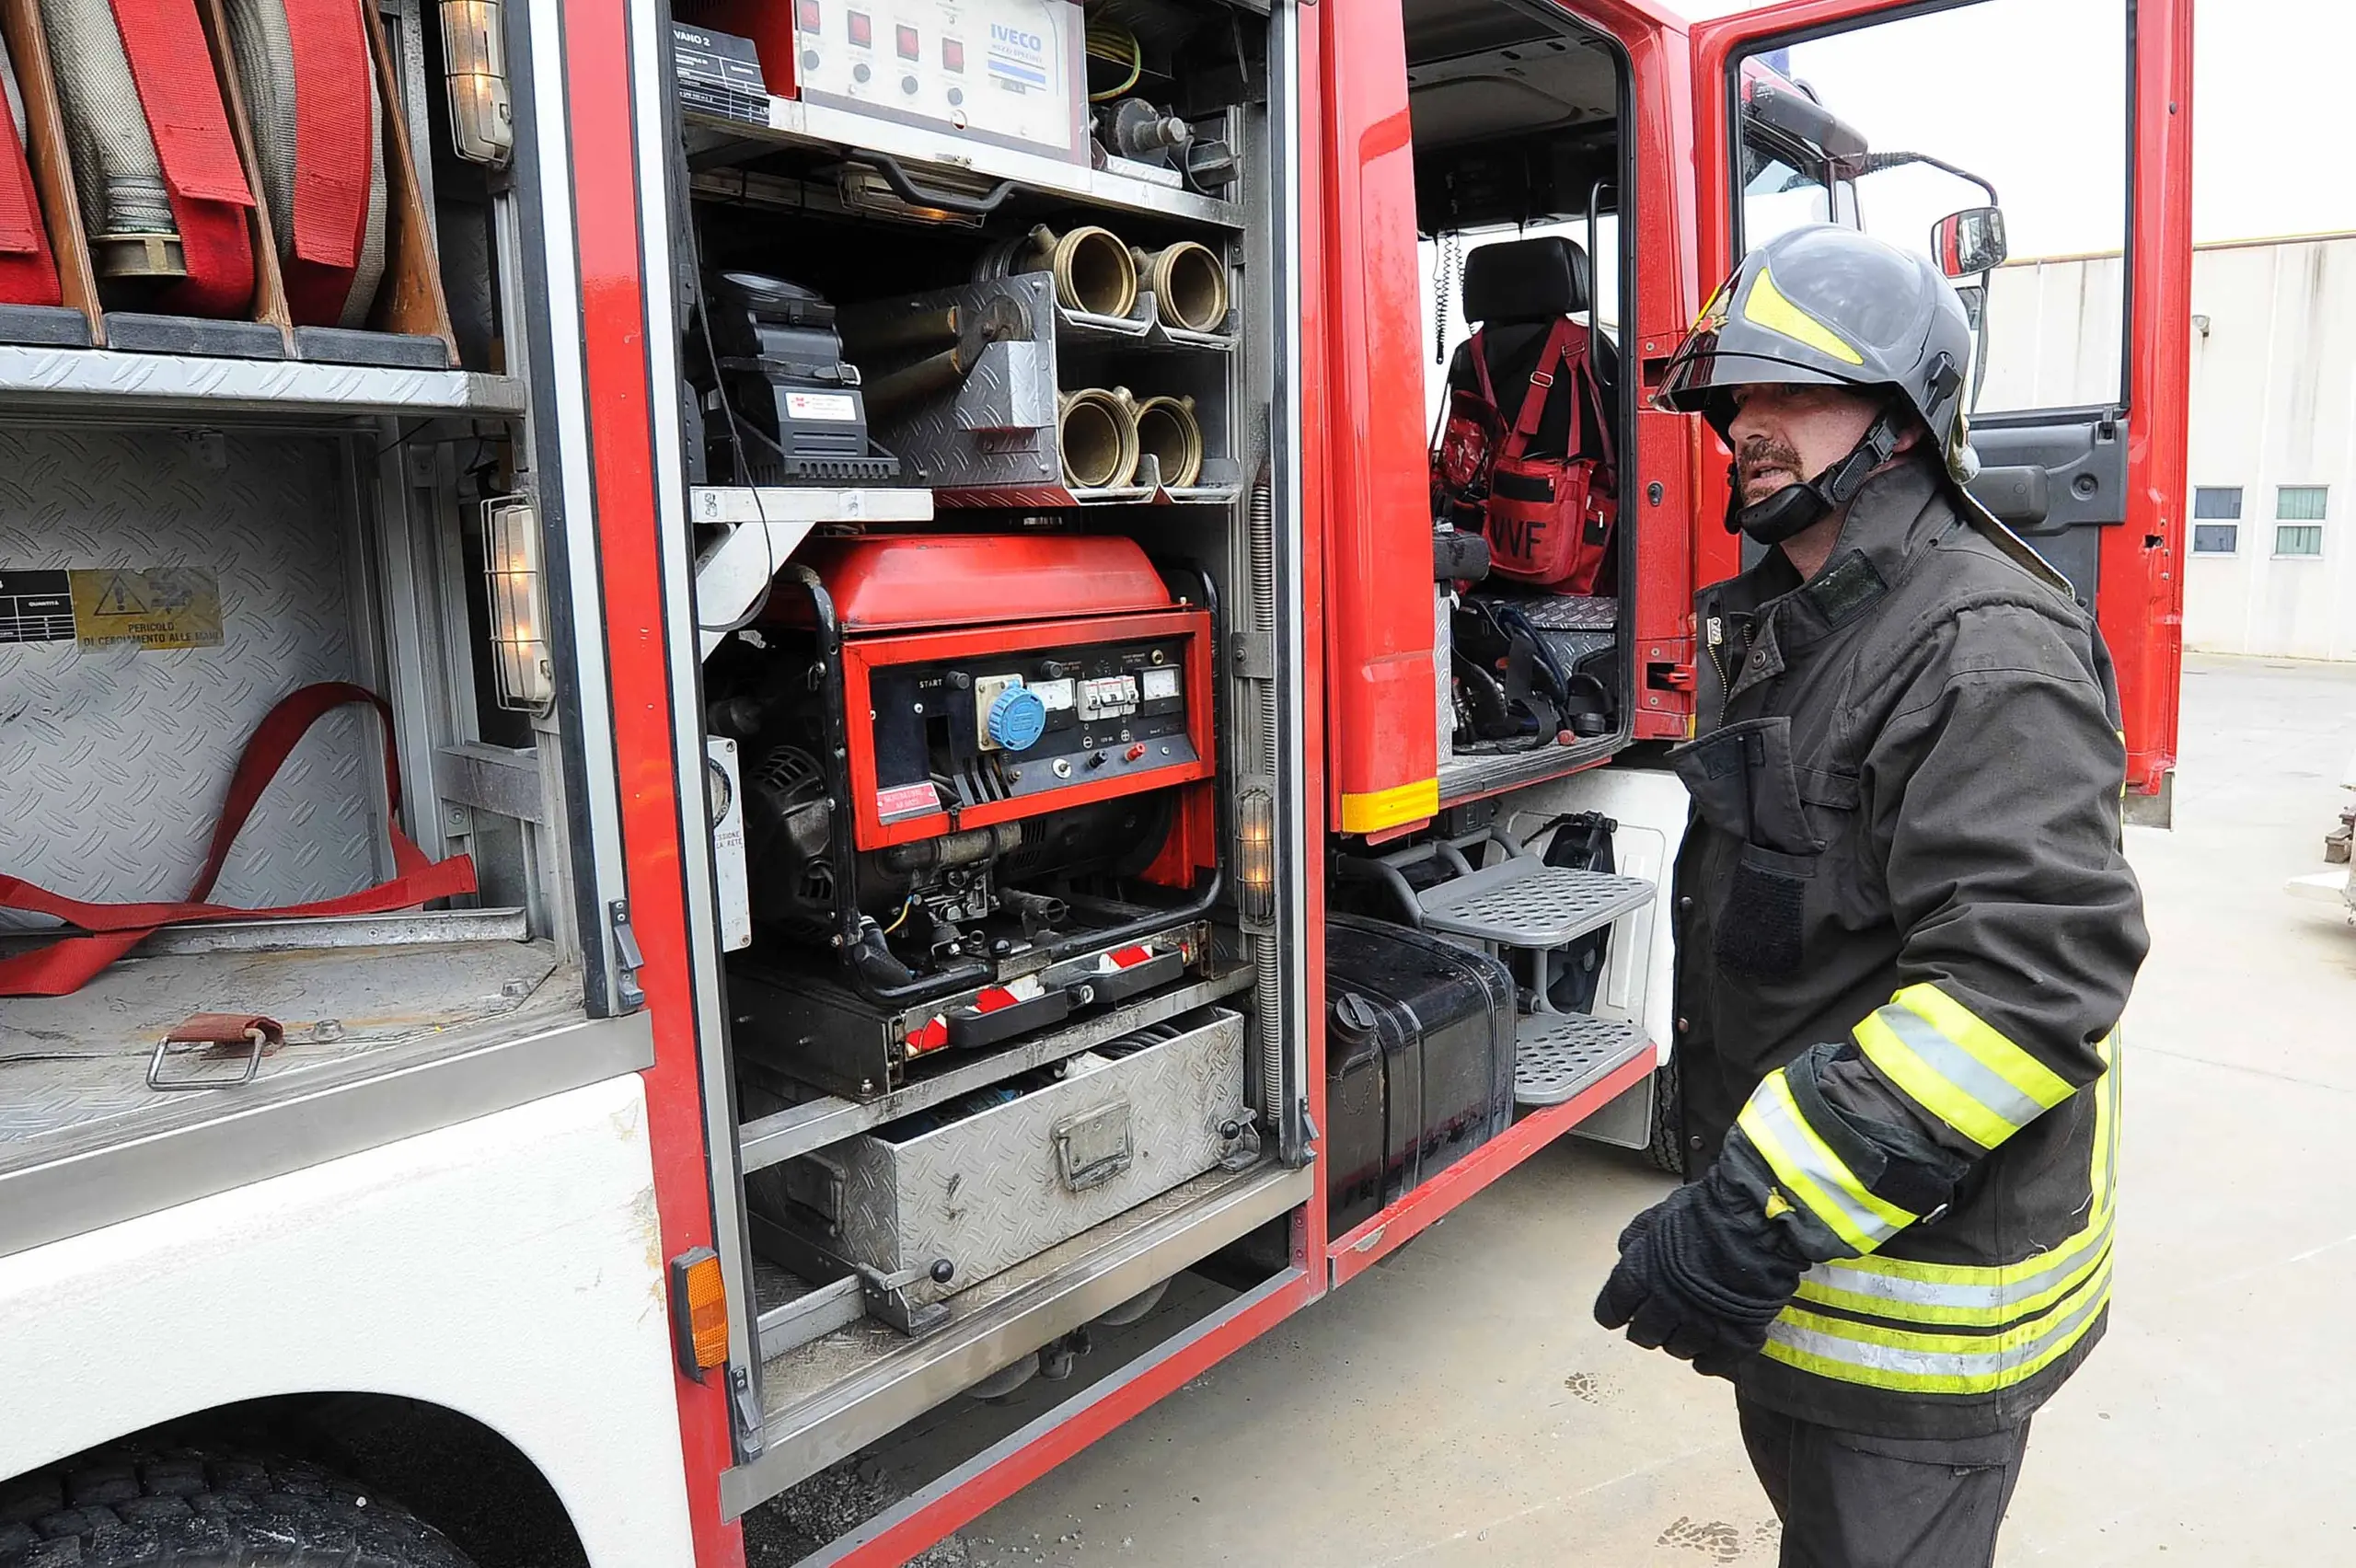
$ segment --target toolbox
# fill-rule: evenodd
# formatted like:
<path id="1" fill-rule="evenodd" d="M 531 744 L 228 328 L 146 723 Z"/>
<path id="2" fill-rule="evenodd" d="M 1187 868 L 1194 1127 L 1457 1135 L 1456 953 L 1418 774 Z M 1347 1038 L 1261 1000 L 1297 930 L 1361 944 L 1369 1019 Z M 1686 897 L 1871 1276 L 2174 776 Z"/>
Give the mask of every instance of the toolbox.
<path id="1" fill-rule="evenodd" d="M 1327 1157 L 1331 1163 L 1330 1226 L 1339 1236 L 1506 1129 L 1512 1117 L 1516 1019 L 1515 987 L 1509 972 L 1496 960 L 1443 939 L 1400 925 L 1336 914 L 1327 928 Z"/>
<path id="2" fill-rule="evenodd" d="M 1259 1147 L 1245 1101 L 1244 1029 L 1239 1013 L 1208 1007 L 1073 1055 L 1053 1066 L 914 1114 L 783 1166 L 774 1178 L 747 1183 L 772 1248 L 811 1278 L 833 1278 L 856 1271 L 881 1287 L 870 1294 L 871 1307 L 906 1332 L 921 1332 L 945 1320 L 939 1303 L 1228 1160 L 1256 1159 Z"/>

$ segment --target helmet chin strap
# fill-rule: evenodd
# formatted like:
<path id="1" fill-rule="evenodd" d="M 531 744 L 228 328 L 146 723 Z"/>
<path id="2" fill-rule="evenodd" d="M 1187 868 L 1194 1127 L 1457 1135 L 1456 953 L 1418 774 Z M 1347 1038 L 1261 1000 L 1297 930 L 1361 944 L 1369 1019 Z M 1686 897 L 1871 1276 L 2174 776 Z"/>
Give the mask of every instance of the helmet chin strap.
<path id="1" fill-rule="evenodd" d="M 1730 496 L 1726 523 L 1728 533 L 1741 533 L 1763 545 L 1776 545 L 1787 540 L 1850 502 L 1870 476 L 1895 455 L 1901 434 L 1899 413 L 1884 411 L 1852 450 L 1814 479 L 1787 485 L 1757 503 L 1746 506 L 1741 502 L 1738 463 L 1729 464 Z"/>

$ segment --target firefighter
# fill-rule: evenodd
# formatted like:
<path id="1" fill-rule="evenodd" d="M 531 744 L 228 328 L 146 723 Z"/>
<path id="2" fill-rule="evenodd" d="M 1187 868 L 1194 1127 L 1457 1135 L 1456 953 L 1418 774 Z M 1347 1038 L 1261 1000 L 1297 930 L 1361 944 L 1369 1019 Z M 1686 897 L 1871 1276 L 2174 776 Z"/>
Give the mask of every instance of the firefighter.
<path id="1" fill-rule="evenodd" d="M 1751 570 L 1699 594 L 1699 737 L 1673 755 L 1694 803 L 1676 870 L 1677 1017 L 1688 1183 L 1627 1227 L 1597 1319 L 1735 1383 L 1743 1441 L 1784 1526 L 1783 1563 L 1815 1568 L 1943 1568 L 1990 1564 L 2034 1414 L 2102 1336 L 2110 1293 L 2119 1077 L 2116 1027 L 2147 945 L 2139 888 L 2119 850 L 2123 746 L 2109 661 L 2095 625 L 2062 579 L 1972 502 L 1963 407 L 1973 337 L 1958 294 L 1927 259 L 1829 225 L 1785 233 L 1752 252 L 1711 304 L 1666 373 L 1659 405 L 1705 416 L 1733 452 L 1728 526 L 1764 549 Z"/>

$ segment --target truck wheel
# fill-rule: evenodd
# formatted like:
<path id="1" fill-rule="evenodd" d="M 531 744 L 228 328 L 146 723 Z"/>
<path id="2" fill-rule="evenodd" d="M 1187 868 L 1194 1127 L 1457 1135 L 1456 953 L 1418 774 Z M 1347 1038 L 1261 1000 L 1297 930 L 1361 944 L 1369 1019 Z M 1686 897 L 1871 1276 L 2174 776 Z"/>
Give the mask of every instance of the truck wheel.
<path id="1" fill-rule="evenodd" d="M 273 1568 L 474 1568 L 470 1561 L 440 1534 L 399 1506 L 308 1462 L 233 1458 L 176 1450 L 163 1453 L 91 1453 L 0 1484 L 0 1568 L 230 1568 L 266 1562 Z"/>
<path id="2" fill-rule="evenodd" d="M 1652 1124 L 1646 1154 L 1659 1169 L 1680 1177 L 1686 1173 L 1687 1148 L 1683 1126 L 1680 1059 L 1673 1050 L 1669 1059 L 1655 1074 Z"/>

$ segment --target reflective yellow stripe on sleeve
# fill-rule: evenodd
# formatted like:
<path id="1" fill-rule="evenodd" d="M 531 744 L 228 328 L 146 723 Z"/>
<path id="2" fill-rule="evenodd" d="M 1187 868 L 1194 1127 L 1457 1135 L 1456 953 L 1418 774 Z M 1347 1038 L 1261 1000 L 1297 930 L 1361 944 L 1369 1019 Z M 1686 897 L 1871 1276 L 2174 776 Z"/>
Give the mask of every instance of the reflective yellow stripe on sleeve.
<path id="1" fill-rule="evenodd" d="M 1859 1024 L 1854 1037 L 1868 1059 L 1928 1112 L 1985 1148 L 1992 1149 L 2072 1094 L 2071 1086 L 2040 1062 L 1933 985 L 1915 985 L 1900 990 L 1893 1000 Z"/>
<path id="2" fill-rule="evenodd" d="M 1870 1252 L 1918 1217 L 1874 1193 L 1807 1123 L 1792 1095 L 1783 1068 L 1763 1078 L 1738 1117 L 1738 1124 L 1791 1194 L 1842 1240 L 1860 1253 Z"/>
<path id="3" fill-rule="evenodd" d="M 2096 1270 L 2108 1267 L 2114 1232 L 2122 1081 L 2116 1029 L 2096 1047 L 2107 1070 L 2089 1090 L 2096 1113 L 2088 1172 L 2089 1199 L 2084 1228 L 2049 1250 L 2009 1263 L 1988 1265 L 1937 1263 L 1878 1255 L 1819 1263 L 1802 1279 L 1798 1293 L 1802 1301 L 1905 1322 L 1979 1327 L 2004 1324 L 2046 1309 L 2078 1289 Z"/>

